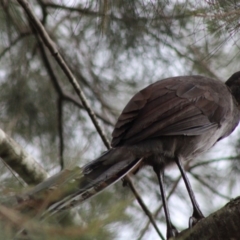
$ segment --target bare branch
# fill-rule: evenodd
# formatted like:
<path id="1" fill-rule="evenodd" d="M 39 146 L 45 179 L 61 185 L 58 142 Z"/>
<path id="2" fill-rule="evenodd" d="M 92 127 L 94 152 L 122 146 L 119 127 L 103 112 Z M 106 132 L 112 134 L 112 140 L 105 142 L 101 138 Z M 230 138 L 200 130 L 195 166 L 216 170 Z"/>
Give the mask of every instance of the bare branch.
<path id="1" fill-rule="evenodd" d="M 39 165 L 35 159 L 31 156 L 23 149 L 11 138 L 5 133 L 0 129 L 0 156 L 14 171 L 18 173 L 25 182 L 29 184 L 37 184 L 41 182 L 47 178 L 48 176 L 45 170 Z"/>
<path id="2" fill-rule="evenodd" d="M 3 50 L 0 54 L 0 59 L 9 51 L 11 50 L 13 46 L 14 46 L 21 40 L 26 37 L 31 35 L 31 33 L 29 32 L 25 32 L 27 33 L 21 33 L 20 36 L 19 34 L 17 38 L 10 42 L 10 45 Z"/>
<path id="3" fill-rule="evenodd" d="M 239 160 L 239 156 L 234 156 L 232 157 L 228 157 L 212 159 L 204 161 L 199 161 L 193 165 L 189 167 L 189 173 L 192 169 L 202 166 L 207 165 L 218 162 L 223 161 Z"/>
<path id="4" fill-rule="evenodd" d="M 181 179 L 181 176 L 179 176 L 175 181 L 167 197 L 167 200 L 169 200 L 171 196 L 174 192 L 177 186 Z M 143 229 L 141 230 L 140 235 L 138 238 L 138 240 L 141 240 L 145 234 L 149 227 L 150 223 L 150 221 L 148 221 Z M 161 204 L 154 213 L 153 216 L 156 218 L 159 213 L 162 209 L 163 205 Z"/>
<path id="5" fill-rule="evenodd" d="M 153 216 L 145 204 L 136 190 L 129 176 L 127 175 L 125 178 L 127 181 L 130 188 L 134 194 L 139 204 L 142 208 L 147 216 L 148 216 L 149 220 L 155 229 L 162 240 L 164 240 L 164 238 L 162 234 L 158 228 L 156 224 Z"/>
<path id="6" fill-rule="evenodd" d="M 215 189 L 217 188 L 212 187 L 202 179 L 201 178 L 201 177 L 196 174 L 192 173 L 194 172 L 189 172 L 195 179 L 199 181 L 199 182 L 210 190 L 217 195 L 227 200 L 228 200 L 232 199 L 230 197 L 223 194 L 222 194 Z"/>
<path id="7" fill-rule="evenodd" d="M 28 2 L 25 0 L 18 0 L 19 3 L 23 8 L 27 14 L 27 15 L 32 22 L 32 23 L 41 37 L 44 43 L 52 54 L 63 71 L 66 75 L 69 81 L 72 85 L 75 91 L 81 100 L 84 107 L 87 111 L 92 121 L 102 140 L 107 148 L 110 148 L 110 144 L 98 122 L 96 116 L 90 106 L 87 100 L 85 95 L 70 69 L 69 68 L 59 52 L 56 46 L 48 34 L 45 30 L 43 25 L 35 15 L 31 9 Z"/>
<path id="8" fill-rule="evenodd" d="M 40 51 L 42 56 L 43 62 L 49 75 L 53 85 L 58 94 L 62 96 L 61 97 L 62 99 L 72 103 L 76 106 L 80 108 L 85 110 L 84 106 L 83 105 L 75 95 L 72 95 L 66 92 L 63 88 L 55 73 L 54 72 L 50 62 L 45 51 L 44 46 L 39 38 L 38 37 L 39 42 L 38 40 Z M 103 122 L 108 125 L 113 126 L 113 123 L 111 122 L 105 117 L 100 114 L 95 112 L 95 115 Z"/>
<path id="9" fill-rule="evenodd" d="M 63 128 L 63 102 L 60 96 L 57 101 L 58 117 L 58 126 L 59 142 L 59 157 L 61 169 L 62 171 L 64 168 L 64 162 L 63 155 L 64 149 L 64 145 Z"/>

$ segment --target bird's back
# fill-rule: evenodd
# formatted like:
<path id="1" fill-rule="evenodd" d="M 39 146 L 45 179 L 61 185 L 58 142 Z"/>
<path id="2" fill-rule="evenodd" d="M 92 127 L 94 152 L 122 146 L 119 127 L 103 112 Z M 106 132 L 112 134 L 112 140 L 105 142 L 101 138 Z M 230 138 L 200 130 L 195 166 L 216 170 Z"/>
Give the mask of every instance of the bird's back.
<path id="1" fill-rule="evenodd" d="M 132 149 L 138 155 L 144 156 L 148 157 L 149 153 L 161 154 L 169 158 L 173 158 L 177 155 L 182 155 L 186 158 L 191 158 L 209 149 L 219 140 L 227 136 L 234 130 L 238 123 L 240 117 L 239 110 L 228 88 L 223 82 L 210 78 L 199 76 L 183 76 L 164 79 L 152 84 L 139 92 L 130 100 L 119 117 L 112 135 L 113 136 L 112 143 L 112 147 L 126 147 Z"/>

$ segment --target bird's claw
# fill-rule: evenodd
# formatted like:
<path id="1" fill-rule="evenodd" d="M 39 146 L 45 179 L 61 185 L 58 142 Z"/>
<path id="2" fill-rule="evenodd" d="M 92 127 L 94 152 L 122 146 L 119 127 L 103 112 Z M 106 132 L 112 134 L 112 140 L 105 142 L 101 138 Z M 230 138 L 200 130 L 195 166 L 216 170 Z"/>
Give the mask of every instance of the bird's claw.
<path id="1" fill-rule="evenodd" d="M 171 237 L 175 237 L 179 234 L 178 233 L 177 229 L 173 226 L 171 228 L 167 230 L 167 240 L 173 238 Z"/>
<path id="2" fill-rule="evenodd" d="M 200 220 L 204 218 L 204 217 L 197 218 L 193 216 L 192 215 L 189 219 L 189 228 L 191 228 L 197 224 Z"/>

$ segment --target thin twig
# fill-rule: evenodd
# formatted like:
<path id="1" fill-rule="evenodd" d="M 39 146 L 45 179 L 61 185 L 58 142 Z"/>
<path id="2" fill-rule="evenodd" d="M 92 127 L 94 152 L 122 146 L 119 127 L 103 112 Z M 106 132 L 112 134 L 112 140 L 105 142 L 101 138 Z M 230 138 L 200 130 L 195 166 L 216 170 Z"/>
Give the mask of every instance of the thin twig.
<path id="1" fill-rule="evenodd" d="M 64 5 L 52 3 L 49 1 L 45 1 L 44 4 L 44 6 L 48 8 L 61 9 L 66 10 L 72 12 L 77 12 L 81 14 L 82 15 L 86 15 L 96 17 L 104 17 L 105 15 L 110 18 L 116 21 L 123 21 L 123 18 L 118 17 L 111 13 L 107 14 L 101 11 L 93 11 L 86 8 L 83 9 L 79 7 L 72 7 Z M 189 11 L 187 15 L 187 13 L 182 14 L 178 14 L 167 16 L 169 15 L 161 14 L 159 11 L 155 16 L 151 18 L 148 15 L 148 18 L 143 16 L 138 16 L 138 18 L 134 17 L 128 16 L 128 19 L 131 21 L 143 21 L 150 20 L 148 21 L 161 20 L 165 20 L 180 19 L 184 19 L 189 18 L 196 15 L 197 12 L 195 11 Z"/>
<path id="2" fill-rule="evenodd" d="M 171 196 L 174 192 L 177 186 L 181 179 L 181 176 L 179 176 L 175 181 L 167 197 L 167 200 L 169 200 Z M 138 238 L 138 240 L 141 240 L 145 234 L 149 227 L 150 223 L 150 221 L 148 221 L 143 229 L 142 229 Z M 156 218 L 159 213 L 162 209 L 163 205 L 161 204 L 156 210 L 153 215 Z"/>
<path id="3" fill-rule="evenodd" d="M 209 184 L 207 183 L 196 174 L 192 173 L 194 172 L 189 172 L 195 179 L 199 181 L 199 182 L 210 190 L 217 195 L 227 200 L 231 200 L 231 197 L 225 195 L 220 193 L 216 190 L 216 188 L 209 186 Z"/>
<path id="4" fill-rule="evenodd" d="M 145 204 L 142 200 L 140 196 L 136 190 L 134 186 L 130 177 L 128 176 L 126 176 L 125 179 L 126 179 L 128 184 L 130 188 L 134 194 L 136 198 L 136 199 L 141 207 L 144 211 L 147 216 L 148 216 L 149 220 L 152 224 L 158 234 L 162 240 L 166 239 L 164 237 L 158 228 L 155 221 L 153 216 Z"/>
<path id="5" fill-rule="evenodd" d="M 32 11 L 29 4 L 26 0 L 18 0 L 19 3 L 23 8 L 27 14 L 32 23 L 39 34 L 44 43 L 52 54 L 63 71 L 72 85 L 75 91 L 81 100 L 84 107 L 87 111 L 92 121 L 102 140 L 107 148 L 110 148 L 110 144 L 98 122 L 96 117 L 88 102 L 86 97 L 80 86 L 69 68 L 59 52 L 54 42 L 53 42 L 42 24 Z"/>
<path id="6" fill-rule="evenodd" d="M 19 34 L 17 38 L 12 41 L 11 41 L 10 45 L 3 50 L 0 54 L 0 59 L 15 45 L 21 40 L 26 37 L 31 35 L 31 33 L 29 32 L 25 32 L 27 33 L 21 33 L 20 36 Z"/>
<path id="7" fill-rule="evenodd" d="M 217 162 L 224 161 L 235 160 L 239 160 L 240 157 L 238 156 L 232 156 L 234 157 L 219 158 L 209 160 L 205 161 L 200 161 L 197 163 L 189 167 L 189 171 L 190 171 L 195 168 L 201 166 L 211 164 Z"/>
<path id="8" fill-rule="evenodd" d="M 18 0 L 19 3 L 22 7 L 31 21 L 37 31 L 41 37 L 43 41 L 56 60 L 59 65 L 62 69 L 66 75 L 69 81 L 72 85 L 75 91 L 81 100 L 83 105 L 88 113 L 94 125 L 106 147 L 109 149 L 111 147 L 109 142 L 106 137 L 97 120 L 96 116 L 90 106 L 86 98 L 84 93 L 75 78 L 71 71 L 60 54 L 55 45 L 44 28 L 44 27 L 37 17 L 35 15 L 31 9 L 28 2 L 25 0 Z M 151 223 L 153 223 L 154 221 L 154 226 L 157 231 L 157 232 L 162 239 L 162 235 L 158 229 L 157 226 L 150 212 L 144 203 L 134 186 L 129 177 L 127 176 L 126 178 L 129 183 L 129 185 L 135 196 L 141 206 L 143 210 L 150 219 Z"/>
<path id="9" fill-rule="evenodd" d="M 21 178 L 17 176 L 10 166 L 2 159 L 1 159 L 3 164 L 4 164 L 6 168 L 10 171 L 12 175 L 22 186 L 26 186 L 26 184 Z"/>
<path id="10" fill-rule="evenodd" d="M 80 108 L 85 110 L 85 109 L 82 104 L 77 97 L 70 94 L 65 91 L 60 83 L 60 82 L 54 72 L 50 62 L 48 58 L 43 44 L 41 40 L 41 38 L 40 40 L 37 34 L 36 37 L 37 37 L 41 55 L 43 60 L 43 62 L 49 75 L 50 75 L 50 79 L 57 93 L 61 95 L 62 99 L 68 101 L 72 103 L 76 106 Z M 111 122 L 105 117 L 98 113 L 94 112 L 95 115 L 102 121 L 106 124 L 113 126 L 113 123 Z"/>
<path id="11" fill-rule="evenodd" d="M 62 171 L 64 168 L 64 157 L 63 159 L 64 146 L 63 129 L 63 102 L 61 97 L 59 96 L 57 101 L 58 117 L 58 126 L 59 142 L 59 158 L 61 169 Z"/>
<path id="12" fill-rule="evenodd" d="M 71 102 L 75 105 L 79 107 L 80 108 L 84 109 L 83 105 L 81 103 L 76 97 L 65 92 L 64 92 L 62 97 L 63 97 L 64 100 Z M 98 113 L 94 112 L 95 114 L 98 118 L 99 119 L 104 123 L 108 125 L 113 127 L 115 125 L 105 117 Z"/>

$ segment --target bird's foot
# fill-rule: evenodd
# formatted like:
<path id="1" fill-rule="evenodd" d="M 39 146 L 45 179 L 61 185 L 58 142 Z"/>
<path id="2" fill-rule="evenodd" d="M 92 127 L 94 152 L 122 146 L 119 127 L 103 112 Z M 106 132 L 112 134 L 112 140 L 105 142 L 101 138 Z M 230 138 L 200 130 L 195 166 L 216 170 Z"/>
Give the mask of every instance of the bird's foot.
<path id="1" fill-rule="evenodd" d="M 167 229 L 167 240 L 173 238 L 171 237 L 176 237 L 178 234 L 178 232 L 176 228 L 172 225 L 172 227 Z"/>
<path id="2" fill-rule="evenodd" d="M 189 228 L 191 228 L 197 224 L 200 220 L 204 218 L 204 216 L 203 215 L 199 216 L 197 216 L 197 217 L 193 215 L 193 217 L 192 215 L 189 219 Z"/>

